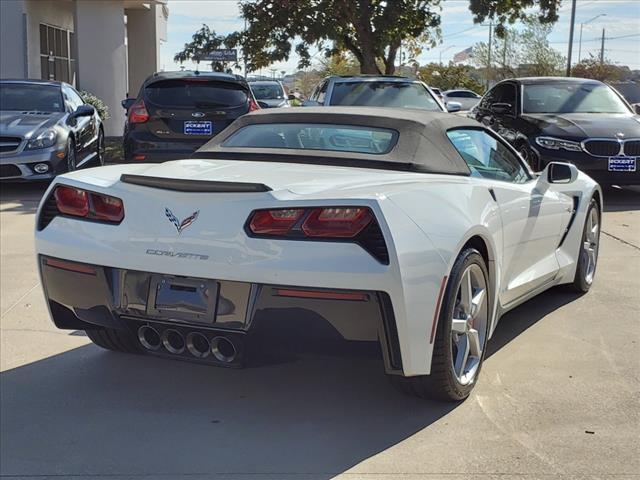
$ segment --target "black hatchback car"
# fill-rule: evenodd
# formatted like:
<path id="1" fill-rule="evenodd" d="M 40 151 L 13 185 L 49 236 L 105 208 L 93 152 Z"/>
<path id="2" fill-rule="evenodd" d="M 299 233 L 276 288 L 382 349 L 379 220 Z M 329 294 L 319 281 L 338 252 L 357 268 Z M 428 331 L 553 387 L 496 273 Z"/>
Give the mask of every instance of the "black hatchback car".
<path id="1" fill-rule="evenodd" d="M 631 106 L 614 89 L 596 80 L 572 78 L 545 77 L 512 79 L 500 82 L 487 92 L 469 115 L 497 132 L 514 146 L 535 171 L 539 171 L 552 161 L 570 162 L 602 184 L 633 185 L 640 184 L 640 118 Z"/>
<path id="2" fill-rule="evenodd" d="M 238 75 L 210 72 L 181 71 L 156 73 L 146 79 L 141 88 L 137 98 L 123 100 L 122 105 L 127 111 L 127 119 L 124 132 L 124 157 L 126 162 L 159 162 L 186 157 L 223 130 L 237 118 L 249 112 L 260 108 L 244 78 Z"/>

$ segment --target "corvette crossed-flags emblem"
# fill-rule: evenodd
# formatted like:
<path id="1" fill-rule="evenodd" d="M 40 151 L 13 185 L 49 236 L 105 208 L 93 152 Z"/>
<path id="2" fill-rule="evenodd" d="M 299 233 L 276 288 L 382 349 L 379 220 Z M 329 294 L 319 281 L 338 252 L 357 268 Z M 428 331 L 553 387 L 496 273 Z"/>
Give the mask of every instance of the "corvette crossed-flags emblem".
<path id="1" fill-rule="evenodd" d="M 192 224 L 197 218 L 199 214 L 199 210 L 193 213 L 181 221 L 176 217 L 170 209 L 165 207 L 165 213 L 170 222 L 175 226 L 179 234 L 181 234 L 183 230 Z"/>

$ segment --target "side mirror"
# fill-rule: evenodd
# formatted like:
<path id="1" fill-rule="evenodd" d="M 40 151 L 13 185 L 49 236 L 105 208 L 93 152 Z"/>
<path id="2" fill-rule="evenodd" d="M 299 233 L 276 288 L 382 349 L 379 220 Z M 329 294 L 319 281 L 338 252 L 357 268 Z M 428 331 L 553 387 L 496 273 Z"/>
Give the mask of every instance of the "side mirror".
<path id="1" fill-rule="evenodd" d="M 507 103 L 495 103 L 490 106 L 490 108 L 491 112 L 495 114 L 508 114 L 512 113 L 512 109 L 513 107 L 511 104 Z"/>
<path id="2" fill-rule="evenodd" d="M 82 104 L 84 105 L 79 106 L 72 115 L 75 117 L 81 117 L 90 116 L 94 115 L 96 111 L 95 109 L 92 105 L 86 104 Z"/>
<path id="3" fill-rule="evenodd" d="M 462 106 L 460 102 L 451 101 L 445 103 L 446 108 L 447 112 L 452 113 L 458 112 L 462 110 Z"/>
<path id="4" fill-rule="evenodd" d="M 293 94 L 289 94 L 287 97 L 288 100 L 296 100 L 296 96 Z"/>
<path id="5" fill-rule="evenodd" d="M 312 107 L 321 106 L 321 104 L 319 102 L 311 100 L 306 100 L 302 102 L 302 106 L 305 107 Z"/>
<path id="6" fill-rule="evenodd" d="M 121 101 L 121 106 L 126 110 L 127 110 L 135 103 L 136 99 L 134 98 L 128 98 Z"/>
<path id="7" fill-rule="evenodd" d="M 260 107 L 261 108 L 267 109 L 270 108 L 270 105 L 267 103 L 263 101 L 259 101 L 258 99 L 257 103 Z"/>
<path id="8" fill-rule="evenodd" d="M 637 104 L 633 104 L 634 110 L 637 115 L 640 115 L 640 103 L 635 103 Z"/>
<path id="9" fill-rule="evenodd" d="M 540 177 L 550 184 L 569 184 L 574 182 L 578 176 L 578 170 L 576 166 L 570 163 L 556 162 L 550 162 L 543 171 Z"/>

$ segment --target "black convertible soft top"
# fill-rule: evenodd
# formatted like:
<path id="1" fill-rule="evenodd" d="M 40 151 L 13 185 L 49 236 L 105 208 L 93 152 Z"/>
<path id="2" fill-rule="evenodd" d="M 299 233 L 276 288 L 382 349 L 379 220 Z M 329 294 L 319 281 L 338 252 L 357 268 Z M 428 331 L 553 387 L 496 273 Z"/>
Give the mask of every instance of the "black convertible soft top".
<path id="1" fill-rule="evenodd" d="M 431 112 L 417 109 L 374 107 L 302 107 L 296 108 L 266 109 L 250 113 L 239 118 L 195 153 L 194 157 L 199 158 L 321 164 L 326 165 L 373 168 L 448 174 L 469 175 L 470 170 L 445 133 L 450 129 L 463 128 L 485 129 L 474 120 L 447 113 Z M 225 147 L 221 145 L 238 130 L 250 124 L 302 123 L 372 127 L 391 129 L 399 133 L 397 143 L 387 154 L 375 154 L 304 149 Z"/>

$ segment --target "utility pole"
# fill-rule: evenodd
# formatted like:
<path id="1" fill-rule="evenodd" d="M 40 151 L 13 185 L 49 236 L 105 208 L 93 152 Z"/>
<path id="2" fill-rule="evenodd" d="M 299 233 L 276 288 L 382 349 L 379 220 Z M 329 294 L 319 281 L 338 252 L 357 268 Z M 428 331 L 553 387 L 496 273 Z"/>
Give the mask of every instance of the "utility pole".
<path id="1" fill-rule="evenodd" d="M 492 21 L 490 21 L 489 26 L 489 30 L 488 53 L 488 60 L 486 76 L 486 87 L 488 91 L 490 84 L 491 61 L 492 45 L 492 40 L 493 26 Z"/>
<path id="2" fill-rule="evenodd" d="M 603 27 L 602 34 L 601 46 L 600 57 L 600 64 L 602 65 L 604 64 L 604 60 L 605 42 L 605 30 Z"/>
<path id="3" fill-rule="evenodd" d="M 581 46 L 582 40 L 583 26 L 588 24 L 599 18 L 607 15 L 605 12 L 604 14 L 600 14 L 580 24 L 579 48 L 578 59 L 577 63 L 580 63 L 581 59 Z"/>
<path id="4" fill-rule="evenodd" d="M 574 32 L 575 21 L 576 7 L 576 0 L 572 0 L 572 5 L 570 27 L 570 32 L 568 50 L 567 65 L 566 72 L 566 76 L 569 77 L 571 76 L 571 68 L 572 52 Z"/>
<path id="5" fill-rule="evenodd" d="M 244 68 L 244 76 L 246 79 L 247 75 L 247 58 L 244 44 L 242 47 L 243 58 Z M 244 22 L 244 35 L 246 39 L 247 24 L 247 21 L 245 17 Z"/>

